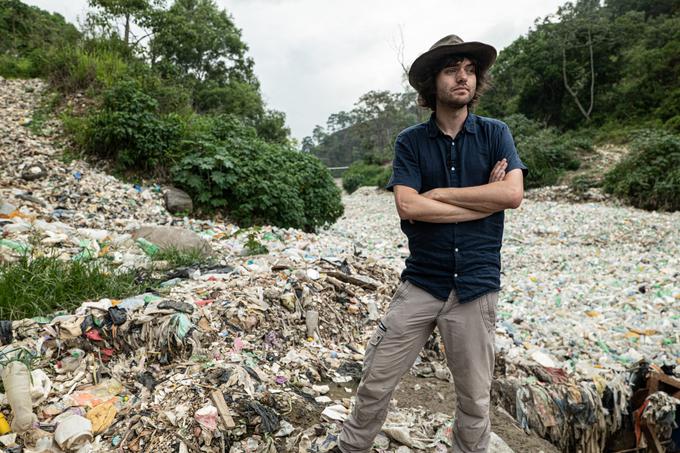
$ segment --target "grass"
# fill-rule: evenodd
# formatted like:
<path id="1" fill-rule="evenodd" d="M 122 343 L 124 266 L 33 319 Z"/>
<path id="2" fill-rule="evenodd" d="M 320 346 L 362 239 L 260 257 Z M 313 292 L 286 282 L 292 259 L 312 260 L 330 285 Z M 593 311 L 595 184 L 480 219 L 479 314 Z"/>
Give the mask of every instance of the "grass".
<path id="1" fill-rule="evenodd" d="M 42 97 L 39 105 L 34 110 L 32 114 L 32 118 L 28 128 L 34 135 L 38 135 L 40 136 L 47 135 L 47 131 L 45 131 L 45 125 L 55 110 L 60 100 L 60 97 L 58 93 L 45 93 Z"/>
<path id="2" fill-rule="evenodd" d="M 55 312 L 71 310 L 79 306 L 83 301 L 104 298 L 122 298 L 142 292 L 146 286 L 137 282 L 135 272 L 116 272 L 106 260 L 98 260 L 87 262 L 63 261 L 54 256 L 45 256 L 35 257 L 25 254 L 15 263 L 0 263 L 0 319 L 13 320 L 47 315 Z"/>
<path id="3" fill-rule="evenodd" d="M 206 261 L 210 264 L 210 258 L 206 258 L 204 254 L 199 249 L 181 250 L 174 248 L 168 248 L 170 249 L 161 250 L 157 253 L 153 255 L 152 260 L 155 261 L 162 261 L 167 262 L 169 268 L 175 268 L 186 267 L 206 263 Z"/>

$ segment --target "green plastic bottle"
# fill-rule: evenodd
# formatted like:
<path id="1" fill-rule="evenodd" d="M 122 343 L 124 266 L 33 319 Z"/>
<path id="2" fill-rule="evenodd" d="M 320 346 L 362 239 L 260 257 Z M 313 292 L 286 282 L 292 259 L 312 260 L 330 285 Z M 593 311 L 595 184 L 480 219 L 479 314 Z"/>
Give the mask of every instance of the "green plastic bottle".
<path id="1" fill-rule="evenodd" d="M 160 250 L 158 246 L 154 244 L 143 238 L 139 238 L 135 241 L 140 247 L 148 256 L 152 257 L 156 255 Z"/>

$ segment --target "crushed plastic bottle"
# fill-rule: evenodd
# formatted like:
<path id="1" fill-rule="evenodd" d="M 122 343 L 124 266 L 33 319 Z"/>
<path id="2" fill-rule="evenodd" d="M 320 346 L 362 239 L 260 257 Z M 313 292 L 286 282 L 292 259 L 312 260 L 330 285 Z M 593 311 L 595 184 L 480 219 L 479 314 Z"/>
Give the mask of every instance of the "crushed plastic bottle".
<path id="1" fill-rule="evenodd" d="M 135 241 L 143 251 L 150 257 L 152 257 L 159 253 L 160 249 L 158 246 L 143 238 L 139 238 Z"/>

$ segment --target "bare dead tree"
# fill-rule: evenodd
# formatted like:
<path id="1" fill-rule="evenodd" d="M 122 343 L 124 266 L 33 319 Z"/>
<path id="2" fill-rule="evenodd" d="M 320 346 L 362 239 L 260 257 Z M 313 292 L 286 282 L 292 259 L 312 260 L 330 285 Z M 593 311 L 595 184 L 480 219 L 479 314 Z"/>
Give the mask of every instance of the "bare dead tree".
<path id="1" fill-rule="evenodd" d="M 590 115 L 592 111 L 594 103 L 594 85 L 595 79 L 593 50 L 593 46 L 590 28 L 587 28 L 587 42 L 586 44 L 589 50 L 590 64 L 590 101 L 588 109 L 585 110 L 579 99 L 577 94 L 568 81 L 566 68 L 567 64 L 566 55 L 566 42 L 563 42 L 562 49 L 562 54 L 563 58 L 562 60 L 564 85 L 573 98 L 580 111 L 587 121 L 590 121 Z"/>
<path id="2" fill-rule="evenodd" d="M 399 23 L 398 28 L 399 33 L 398 38 L 394 38 L 392 41 L 392 47 L 396 54 L 398 62 L 402 70 L 402 78 L 404 81 L 408 81 L 409 66 L 405 62 L 404 54 L 405 44 L 403 32 L 403 25 Z"/>

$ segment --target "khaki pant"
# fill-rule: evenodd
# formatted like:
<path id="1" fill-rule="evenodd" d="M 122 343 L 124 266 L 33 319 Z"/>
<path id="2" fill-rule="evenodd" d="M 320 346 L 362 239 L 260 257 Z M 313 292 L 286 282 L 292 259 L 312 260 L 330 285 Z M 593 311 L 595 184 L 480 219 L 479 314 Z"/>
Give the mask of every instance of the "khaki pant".
<path id="1" fill-rule="evenodd" d="M 448 366 L 453 375 L 457 400 L 457 405 L 454 428 L 453 453 L 486 452 L 490 437 L 489 407 L 490 403 L 490 388 L 494 365 L 494 338 L 496 307 L 498 298 L 498 292 L 490 293 L 468 303 L 460 304 L 453 290 L 445 303 L 437 299 L 422 289 L 407 281 L 399 286 L 393 297 L 388 310 L 369 342 L 365 356 L 361 383 L 357 390 L 354 408 L 350 416 L 344 424 L 339 439 L 339 447 L 344 453 L 369 452 L 376 436 L 384 423 L 393 391 L 402 377 L 410 368 L 435 327 L 439 328 L 444 343 Z"/>

